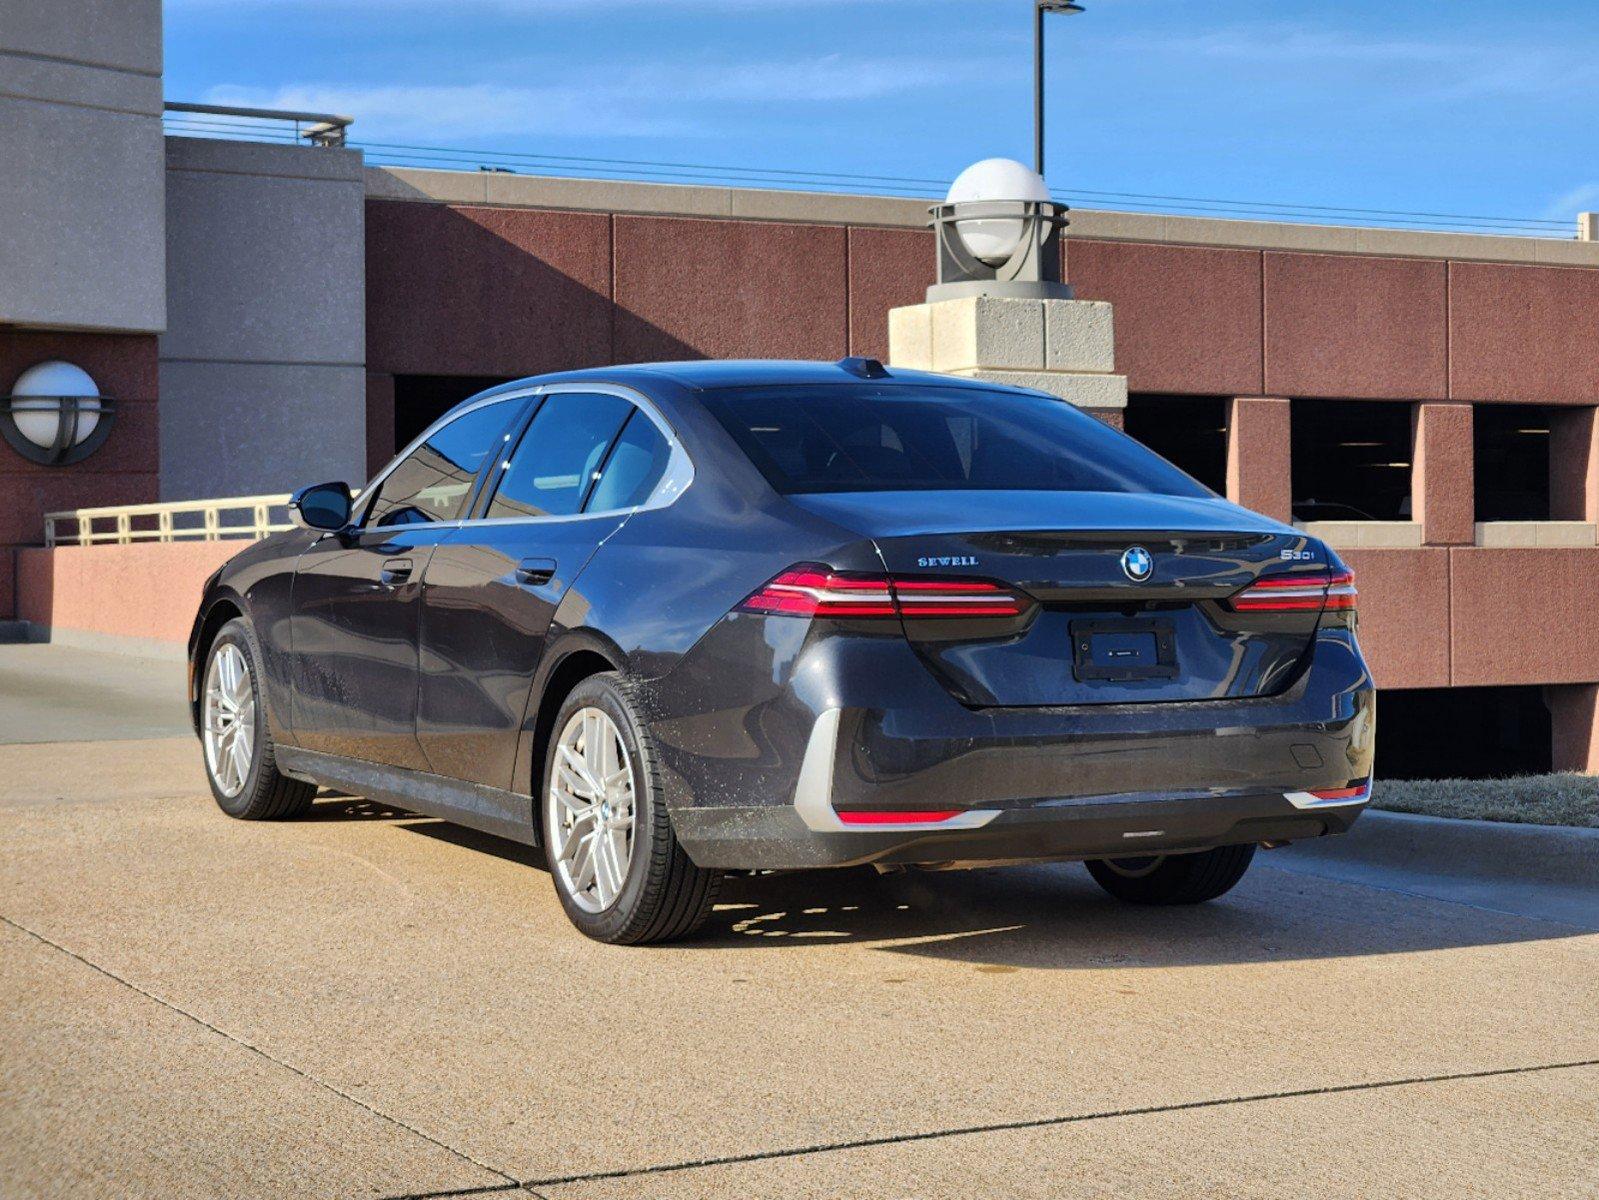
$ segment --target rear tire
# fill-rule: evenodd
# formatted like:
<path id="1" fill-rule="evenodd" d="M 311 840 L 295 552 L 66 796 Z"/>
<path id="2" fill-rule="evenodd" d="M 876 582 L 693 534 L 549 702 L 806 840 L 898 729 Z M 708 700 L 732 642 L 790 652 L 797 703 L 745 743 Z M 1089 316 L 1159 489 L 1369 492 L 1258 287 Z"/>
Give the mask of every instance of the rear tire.
<path id="1" fill-rule="evenodd" d="M 201 741 L 207 779 L 219 808 L 232 817 L 247 820 L 286 819 L 305 815 L 315 798 L 317 786 L 284 776 L 276 769 L 275 750 L 267 720 L 260 652 L 251 626 L 244 618 L 235 618 L 222 627 L 209 649 L 200 688 Z"/>
<path id="2" fill-rule="evenodd" d="M 556 717 L 546 755 L 540 794 L 544 851 L 558 897 L 571 922 L 588 937 L 614 945 L 659 943 L 685 938 L 700 928 L 712 909 L 723 875 L 696 867 L 676 839 L 665 804 L 652 739 L 636 714 L 624 676 L 610 671 L 582 680 L 564 701 Z"/>
<path id="3" fill-rule="evenodd" d="M 1256 851 L 1253 843 L 1219 847 L 1198 853 L 1089 861 L 1085 864 L 1093 878 L 1111 895 L 1126 902 L 1144 905 L 1186 905 L 1206 902 L 1225 894 L 1243 877 Z"/>

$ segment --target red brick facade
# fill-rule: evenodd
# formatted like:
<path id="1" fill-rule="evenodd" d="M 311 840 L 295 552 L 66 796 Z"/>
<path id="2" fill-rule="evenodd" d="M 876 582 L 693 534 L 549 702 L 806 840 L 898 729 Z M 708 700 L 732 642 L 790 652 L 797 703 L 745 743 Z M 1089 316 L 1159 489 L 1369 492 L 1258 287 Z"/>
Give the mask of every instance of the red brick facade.
<path id="1" fill-rule="evenodd" d="M 1599 580 L 1599 549 L 1491 549 L 1474 547 L 1472 400 L 1572 405 L 1570 419 L 1557 423 L 1554 516 L 1599 519 L 1599 459 L 1592 408 L 1599 397 L 1599 270 L 1074 238 L 1066 243 L 1066 268 L 1079 296 L 1115 304 L 1117 366 L 1135 392 L 1229 397 L 1230 491 L 1244 502 L 1286 520 L 1290 496 L 1290 397 L 1412 402 L 1414 409 L 1413 505 L 1425 544 L 1421 548 L 1348 550 L 1360 577 L 1363 636 L 1380 685 L 1407 688 L 1486 684 L 1561 684 L 1599 681 L 1599 637 L 1590 626 Z M 369 404 L 378 454 L 395 373 L 522 374 L 557 368 L 662 358 L 887 356 L 887 310 L 921 301 L 934 267 L 931 236 L 924 231 L 767 221 L 563 212 L 373 200 L 368 203 Z M 1551 689 L 1561 729 L 1583 728 L 1576 689 Z"/>
<path id="2" fill-rule="evenodd" d="M 1285 518 L 1290 497 L 1291 397 L 1408 402 L 1413 406 L 1412 502 L 1422 547 L 1347 551 L 1360 576 L 1363 637 L 1381 686 L 1412 688 L 1489 684 L 1549 684 L 1566 755 L 1599 754 L 1585 685 L 1599 683 L 1599 639 L 1592 619 L 1599 586 L 1599 548 L 1494 549 L 1473 545 L 1473 403 L 1559 405 L 1552 431 L 1551 516 L 1599 521 L 1599 268 L 1069 238 L 1063 253 L 1078 295 L 1115 304 L 1116 363 L 1134 393 L 1214 396 L 1229 401 L 1229 491 L 1245 502 Z M 690 357 L 887 357 L 887 311 L 920 301 L 934 271 L 931 235 L 921 229 L 799 221 L 711 218 L 372 199 L 366 205 L 368 452 L 376 464 L 394 445 L 396 375 L 507 377 L 617 362 Z M 82 365 L 120 406 L 110 442 L 87 462 L 66 470 L 35 467 L 0 445 L 0 618 L 13 613 L 14 545 L 38 542 L 45 510 L 153 500 L 158 491 L 157 358 L 155 337 L 0 332 L 0 388 L 35 362 L 58 356 Z"/>

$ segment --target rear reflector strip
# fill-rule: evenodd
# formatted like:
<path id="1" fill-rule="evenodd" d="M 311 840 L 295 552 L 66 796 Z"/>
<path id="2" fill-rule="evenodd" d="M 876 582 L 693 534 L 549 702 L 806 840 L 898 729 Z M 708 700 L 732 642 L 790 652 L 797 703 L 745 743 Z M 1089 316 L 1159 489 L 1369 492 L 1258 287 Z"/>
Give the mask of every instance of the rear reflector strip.
<path id="1" fill-rule="evenodd" d="M 1370 778 L 1360 784 L 1328 789 L 1317 789 L 1285 793 L 1285 797 L 1298 808 L 1302 809 L 1367 803 L 1370 799 L 1372 783 Z"/>
<path id="2" fill-rule="evenodd" d="M 1310 794 L 1322 800 L 1333 800 L 1363 798 L 1369 793 L 1369 783 L 1354 786 L 1332 789 L 1311 789 Z"/>
<path id="3" fill-rule="evenodd" d="M 835 573 L 825 567 L 807 564 L 790 568 L 775 577 L 739 604 L 740 611 L 777 615 L 877 618 L 939 619 L 1018 616 L 1027 609 L 1028 600 L 992 581 L 921 577 L 893 578 L 877 575 Z"/>
<path id="4" fill-rule="evenodd" d="M 959 815 L 962 810 L 917 811 L 913 810 L 878 811 L 847 811 L 837 810 L 837 816 L 845 825 L 887 825 L 935 823 L 949 820 Z"/>
<path id="5" fill-rule="evenodd" d="M 852 833 L 859 835 L 869 831 L 895 836 L 929 831 L 976 830 L 999 817 L 999 810 L 909 810 L 839 813 L 832 805 L 833 772 L 839 744 L 842 709 L 828 708 L 819 713 L 807 741 L 793 797 L 793 807 L 807 829 L 820 833 Z"/>
<path id="6" fill-rule="evenodd" d="M 1234 612 L 1310 612 L 1323 610 L 1351 610 L 1355 608 L 1357 595 L 1352 570 L 1305 572 L 1264 576 L 1225 602 Z"/>

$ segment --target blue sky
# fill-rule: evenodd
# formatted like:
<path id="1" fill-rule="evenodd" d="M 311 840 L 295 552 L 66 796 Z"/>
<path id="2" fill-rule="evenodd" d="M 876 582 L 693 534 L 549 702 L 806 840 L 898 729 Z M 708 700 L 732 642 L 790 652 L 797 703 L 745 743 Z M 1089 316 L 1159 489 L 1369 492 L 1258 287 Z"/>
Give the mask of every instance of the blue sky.
<path id="1" fill-rule="evenodd" d="M 356 140 L 516 152 L 947 179 L 977 157 L 1030 157 L 1031 38 L 1027 0 L 167 0 L 167 98 L 343 111 L 356 117 Z M 1049 18 L 1049 181 L 1057 189 L 1567 220 L 1599 205 L 1599 4 L 1584 0 L 1515 3 L 1189 0 L 1084 0 L 1086 14 Z"/>

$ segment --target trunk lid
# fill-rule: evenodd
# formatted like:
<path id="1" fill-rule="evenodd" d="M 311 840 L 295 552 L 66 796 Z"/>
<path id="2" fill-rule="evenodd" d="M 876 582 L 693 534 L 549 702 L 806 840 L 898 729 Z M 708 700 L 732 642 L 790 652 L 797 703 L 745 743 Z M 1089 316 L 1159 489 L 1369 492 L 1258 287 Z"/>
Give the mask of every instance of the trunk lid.
<path id="1" fill-rule="evenodd" d="M 789 497 L 793 503 L 873 541 L 891 577 L 950 576 L 992 580 L 1019 589 L 1037 602 L 1021 619 L 904 620 L 906 635 L 926 665 L 961 702 L 977 707 L 1147 703 L 1249 698 L 1279 693 L 1296 679 L 1317 628 L 1319 611 L 1233 613 L 1223 602 L 1265 574 L 1328 569 L 1330 556 L 1320 543 L 1288 527 L 1220 499 L 1123 493 L 949 491 L 945 492 L 832 493 Z"/>

